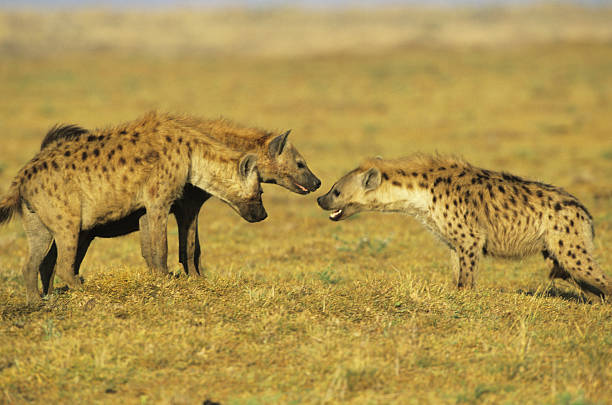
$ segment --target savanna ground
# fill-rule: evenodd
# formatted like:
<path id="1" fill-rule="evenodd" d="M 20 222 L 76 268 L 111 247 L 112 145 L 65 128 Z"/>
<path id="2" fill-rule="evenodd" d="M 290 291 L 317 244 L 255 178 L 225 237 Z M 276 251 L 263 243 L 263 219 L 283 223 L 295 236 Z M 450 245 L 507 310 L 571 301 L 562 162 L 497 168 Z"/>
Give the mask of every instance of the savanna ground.
<path id="1" fill-rule="evenodd" d="M 169 225 L 169 264 L 176 277 L 167 279 L 149 274 L 139 253 L 138 235 L 95 241 L 81 269 L 86 282 L 82 291 L 60 290 L 41 305 L 26 305 L 21 270 L 28 249 L 19 218 L 0 229 L 0 403 L 156 403 L 197 404 L 209 399 L 226 404 L 311 403 L 488 403 L 603 404 L 612 402 L 612 305 L 583 303 L 574 286 L 550 282 L 540 256 L 517 261 L 483 260 L 476 291 L 456 291 L 447 250 L 411 218 L 397 215 L 363 214 L 340 223 L 330 222 L 314 200 L 365 156 L 396 157 L 418 151 L 460 154 L 477 165 L 560 185 L 581 199 L 593 214 L 596 231 L 596 255 L 605 272 L 612 274 L 612 40 L 608 25 L 612 10 L 546 9 L 540 10 L 450 12 L 430 10 L 417 22 L 412 12 L 355 13 L 285 11 L 197 13 L 178 12 L 144 15 L 111 12 L 3 13 L 0 28 L 0 191 L 5 191 L 17 170 L 34 155 L 48 127 L 60 121 L 96 127 L 131 119 L 152 108 L 216 117 L 222 115 L 249 124 L 275 129 L 293 128 L 291 138 L 323 181 L 322 191 L 302 197 L 274 186 L 264 186 L 268 220 L 250 225 L 219 201 L 208 202 L 199 216 L 205 278 L 186 278 L 178 265 L 176 227 Z"/>

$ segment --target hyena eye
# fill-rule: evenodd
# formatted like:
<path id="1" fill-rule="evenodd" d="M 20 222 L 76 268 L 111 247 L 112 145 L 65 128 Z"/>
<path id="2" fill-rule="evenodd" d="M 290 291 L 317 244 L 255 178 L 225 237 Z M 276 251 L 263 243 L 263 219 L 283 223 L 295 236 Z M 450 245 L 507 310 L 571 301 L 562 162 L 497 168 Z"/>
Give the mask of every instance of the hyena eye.
<path id="1" fill-rule="evenodd" d="M 338 191 L 337 189 L 333 191 L 333 195 L 336 197 L 337 197 L 341 194 L 340 191 Z"/>
<path id="2" fill-rule="evenodd" d="M 297 162 L 297 166 L 300 170 L 301 169 L 306 167 L 304 163 L 302 162 Z"/>

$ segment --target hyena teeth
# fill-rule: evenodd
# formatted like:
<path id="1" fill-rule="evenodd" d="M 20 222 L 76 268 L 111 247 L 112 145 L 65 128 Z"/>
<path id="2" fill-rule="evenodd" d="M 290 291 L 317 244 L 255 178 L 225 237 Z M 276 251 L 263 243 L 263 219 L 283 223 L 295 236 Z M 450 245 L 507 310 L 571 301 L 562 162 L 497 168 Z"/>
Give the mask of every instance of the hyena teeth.
<path id="1" fill-rule="evenodd" d="M 336 210 L 330 214 L 330 218 L 333 219 L 339 218 L 342 214 L 342 209 L 337 209 L 339 210 Z"/>

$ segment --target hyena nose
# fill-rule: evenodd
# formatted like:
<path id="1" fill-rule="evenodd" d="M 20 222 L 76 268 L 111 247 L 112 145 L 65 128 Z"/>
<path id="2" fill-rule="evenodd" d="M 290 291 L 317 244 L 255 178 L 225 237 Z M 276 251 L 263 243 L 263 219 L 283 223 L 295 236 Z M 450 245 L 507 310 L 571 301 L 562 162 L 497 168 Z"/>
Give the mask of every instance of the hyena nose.
<path id="1" fill-rule="evenodd" d="M 315 190 L 319 188 L 321 186 L 321 182 L 320 179 L 316 178 L 315 177 L 314 188 Z"/>
<path id="2" fill-rule="evenodd" d="M 323 203 L 324 199 L 325 196 L 321 196 L 317 198 L 318 205 L 322 207 L 323 207 Z"/>

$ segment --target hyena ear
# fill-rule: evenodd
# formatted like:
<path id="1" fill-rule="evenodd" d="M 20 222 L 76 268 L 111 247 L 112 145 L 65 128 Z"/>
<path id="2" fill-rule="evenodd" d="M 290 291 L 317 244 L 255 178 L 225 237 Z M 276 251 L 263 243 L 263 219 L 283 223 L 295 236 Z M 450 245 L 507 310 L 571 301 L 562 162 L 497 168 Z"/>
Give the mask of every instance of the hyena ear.
<path id="1" fill-rule="evenodd" d="M 253 154 L 247 154 L 240 160 L 239 165 L 239 173 L 243 178 L 247 178 L 256 167 L 257 160 L 257 156 Z"/>
<path id="2" fill-rule="evenodd" d="M 269 144 L 268 150 L 270 157 L 274 158 L 275 157 L 281 154 L 286 144 L 287 138 L 291 131 L 292 130 L 288 130 L 280 135 L 274 138 Z"/>
<path id="3" fill-rule="evenodd" d="M 367 190 L 372 190 L 377 188 L 381 183 L 381 173 L 379 169 L 375 168 L 371 168 L 364 174 L 363 181 L 363 187 Z"/>

